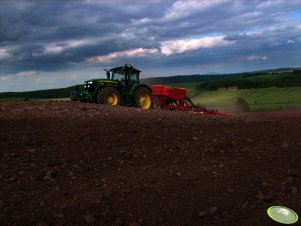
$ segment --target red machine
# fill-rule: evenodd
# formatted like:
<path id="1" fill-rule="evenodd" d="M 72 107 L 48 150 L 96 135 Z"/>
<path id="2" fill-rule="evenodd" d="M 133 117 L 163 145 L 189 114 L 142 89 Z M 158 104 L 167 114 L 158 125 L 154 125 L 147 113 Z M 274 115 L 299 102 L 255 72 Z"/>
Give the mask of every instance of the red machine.
<path id="1" fill-rule="evenodd" d="M 191 111 L 202 114 L 213 114 L 226 115 L 223 113 L 221 113 L 215 110 L 208 110 L 202 107 L 194 105 L 192 101 L 186 96 L 186 89 L 184 88 L 177 88 L 161 85 L 155 85 L 153 86 L 152 87 L 152 94 L 154 98 L 155 105 L 157 105 L 159 109 L 175 110 L 186 111 Z"/>

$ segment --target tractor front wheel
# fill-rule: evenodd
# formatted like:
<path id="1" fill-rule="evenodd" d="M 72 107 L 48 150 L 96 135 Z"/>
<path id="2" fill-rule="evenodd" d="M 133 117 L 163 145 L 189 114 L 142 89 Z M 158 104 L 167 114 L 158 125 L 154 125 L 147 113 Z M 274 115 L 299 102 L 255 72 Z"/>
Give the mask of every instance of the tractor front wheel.
<path id="1" fill-rule="evenodd" d="M 120 105 L 121 103 L 121 98 L 120 94 L 117 89 L 116 89 L 112 87 L 107 87 L 103 89 L 102 89 L 99 93 L 97 97 L 97 103 L 101 104 L 114 105 L 112 106 Z"/>
<path id="2" fill-rule="evenodd" d="M 142 87 L 138 88 L 134 95 L 134 106 L 143 109 L 149 109 L 153 107 L 153 98 L 150 90 L 145 87 Z"/>

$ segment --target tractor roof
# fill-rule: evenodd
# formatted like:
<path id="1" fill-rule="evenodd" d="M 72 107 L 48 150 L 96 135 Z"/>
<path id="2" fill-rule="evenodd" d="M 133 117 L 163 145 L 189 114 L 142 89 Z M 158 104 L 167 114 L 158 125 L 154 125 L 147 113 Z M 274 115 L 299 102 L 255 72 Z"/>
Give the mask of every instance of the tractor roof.
<path id="1" fill-rule="evenodd" d="M 131 65 L 129 64 L 125 64 L 124 66 L 112 68 L 113 69 L 105 70 L 110 72 L 112 71 L 119 70 L 130 69 L 132 70 L 140 73 L 141 71 L 135 68 Z M 86 80 L 85 83 L 91 81 L 95 81 L 106 80 L 108 79 L 102 78 L 96 78 L 94 79 Z M 110 80 L 113 81 L 115 80 Z"/>
<path id="2" fill-rule="evenodd" d="M 120 67 L 116 67 L 109 70 L 110 71 L 116 70 L 129 69 L 139 72 L 141 72 L 141 71 L 135 68 L 131 65 L 124 64 L 126 65 Z"/>
<path id="3" fill-rule="evenodd" d="M 93 78 L 95 79 L 91 79 L 84 81 L 84 83 L 92 81 L 92 82 L 95 81 L 109 81 L 105 78 Z M 113 80 L 108 80 L 111 81 L 115 81 Z"/>

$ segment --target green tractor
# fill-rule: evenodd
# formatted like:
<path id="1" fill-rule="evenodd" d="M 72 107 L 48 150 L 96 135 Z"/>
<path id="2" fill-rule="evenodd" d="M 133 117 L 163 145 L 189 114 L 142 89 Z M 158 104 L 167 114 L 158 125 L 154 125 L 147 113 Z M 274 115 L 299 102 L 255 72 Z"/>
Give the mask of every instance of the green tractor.
<path id="1" fill-rule="evenodd" d="M 141 71 L 137 69 L 130 65 L 125 64 L 125 66 L 113 68 L 109 70 L 105 69 L 107 77 L 107 79 L 94 79 L 88 80 L 84 82 L 84 90 L 81 94 L 80 98 L 81 102 L 87 102 L 103 104 L 114 105 L 122 105 L 133 106 L 138 107 L 144 109 L 149 109 L 153 107 L 153 102 L 152 91 L 148 86 L 144 84 L 140 84 L 139 77 Z"/>

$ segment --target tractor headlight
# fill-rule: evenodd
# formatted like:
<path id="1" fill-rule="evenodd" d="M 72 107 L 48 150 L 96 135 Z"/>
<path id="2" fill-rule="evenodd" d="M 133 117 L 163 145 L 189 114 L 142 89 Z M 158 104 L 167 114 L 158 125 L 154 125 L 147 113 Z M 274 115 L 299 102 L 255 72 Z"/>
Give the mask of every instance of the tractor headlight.
<path id="1" fill-rule="evenodd" d="M 88 89 L 90 86 L 91 85 L 87 85 Z"/>

